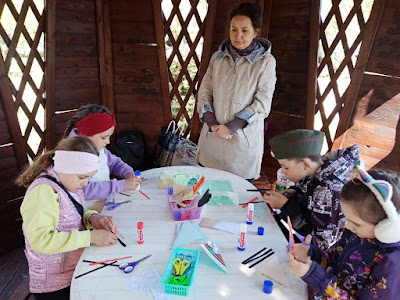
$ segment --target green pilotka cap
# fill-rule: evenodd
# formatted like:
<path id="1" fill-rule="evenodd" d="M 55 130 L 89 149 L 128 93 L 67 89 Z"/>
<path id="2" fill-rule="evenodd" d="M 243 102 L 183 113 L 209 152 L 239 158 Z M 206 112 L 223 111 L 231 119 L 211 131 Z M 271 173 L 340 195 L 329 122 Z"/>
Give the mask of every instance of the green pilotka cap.
<path id="1" fill-rule="evenodd" d="M 277 159 L 300 158 L 308 156 L 316 156 L 320 155 L 322 148 L 323 143 L 325 136 L 324 132 L 314 130 L 302 129 L 296 129 L 291 131 L 285 132 L 275 136 L 269 140 L 271 155 Z"/>

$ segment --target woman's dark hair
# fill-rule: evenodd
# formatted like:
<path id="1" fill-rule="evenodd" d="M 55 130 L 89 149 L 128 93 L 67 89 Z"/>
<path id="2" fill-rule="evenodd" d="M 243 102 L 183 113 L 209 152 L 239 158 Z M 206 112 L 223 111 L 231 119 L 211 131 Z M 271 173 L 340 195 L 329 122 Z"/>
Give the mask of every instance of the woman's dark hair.
<path id="1" fill-rule="evenodd" d="M 68 136 L 71 131 L 75 126 L 76 122 L 80 121 L 80 120 L 89 115 L 96 113 L 106 113 L 110 115 L 112 115 L 112 114 L 109 109 L 103 106 L 95 104 L 88 104 L 82 106 L 78 109 L 76 113 L 71 119 L 68 124 L 66 129 L 64 132 L 64 138 Z"/>
<path id="2" fill-rule="evenodd" d="M 358 179 L 353 179 L 344 185 L 340 195 L 340 201 L 357 208 L 354 212 L 363 220 L 368 223 L 375 225 L 387 217 L 387 216 L 378 200 L 370 189 Z M 374 179 L 384 180 L 391 184 L 393 188 L 393 195 L 391 199 L 398 212 L 400 209 L 400 179 L 396 173 L 389 171 L 370 170 L 369 173 Z"/>
<path id="3" fill-rule="evenodd" d="M 249 17 L 251 20 L 254 30 L 261 28 L 262 24 L 262 16 L 261 9 L 257 4 L 253 3 L 243 3 L 236 5 L 230 12 L 229 11 L 227 23 L 228 21 L 227 27 L 230 28 L 231 20 L 237 15 L 241 15 Z"/>
<path id="4" fill-rule="evenodd" d="M 33 161 L 32 165 L 27 165 L 24 169 L 21 174 L 16 180 L 16 184 L 27 188 L 39 175 L 47 170 L 47 168 L 53 165 L 53 158 L 56 150 L 74 151 L 85 152 L 97 155 L 99 154 L 94 144 L 91 140 L 86 137 L 80 136 L 75 136 L 62 139 L 57 145 L 54 150 L 48 151 L 39 156 Z"/>

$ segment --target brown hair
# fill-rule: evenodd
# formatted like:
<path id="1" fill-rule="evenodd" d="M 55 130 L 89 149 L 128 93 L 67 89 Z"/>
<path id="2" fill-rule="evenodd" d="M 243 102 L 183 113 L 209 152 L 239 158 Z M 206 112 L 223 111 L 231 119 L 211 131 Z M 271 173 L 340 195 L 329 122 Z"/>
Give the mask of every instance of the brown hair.
<path id="1" fill-rule="evenodd" d="M 16 185 L 22 186 L 26 188 L 42 173 L 46 171 L 49 166 L 53 165 L 53 159 L 55 151 L 58 150 L 72 151 L 87 152 L 92 154 L 99 155 L 99 154 L 95 146 L 91 140 L 85 137 L 81 136 L 75 136 L 62 139 L 55 148 L 54 150 L 47 151 L 41 155 L 37 157 L 31 165 L 27 165 L 20 175 L 16 180 Z"/>
<path id="2" fill-rule="evenodd" d="M 355 211 L 359 217 L 367 223 L 375 225 L 387 217 L 387 216 L 378 200 L 370 189 L 358 179 L 354 179 L 345 184 L 340 195 L 340 201 L 357 208 Z M 400 209 L 400 180 L 397 173 L 389 171 L 370 170 L 369 173 L 374 179 L 384 180 L 391 184 L 393 188 L 393 192 L 392 201 L 398 212 Z"/>
<path id="3" fill-rule="evenodd" d="M 78 109 L 76 113 L 71 119 L 68 124 L 66 129 L 64 132 L 64 138 L 68 136 L 71 131 L 75 126 L 76 122 L 80 121 L 80 120 L 89 115 L 96 113 L 106 113 L 110 115 L 112 115 L 112 114 L 109 109 L 103 106 L 95 104 L 88 104 L 82 106 Z"/>
<path id="4" fill-rule="evenodd" d="M 229 32 L 232 19 L 237 15 L 241 15 L 249 17 L 251 20 L 254 30 L 260 29 L 262 25 L 262 16 L 261 9 L 257 4 L 253 3 L 242 3 L 237 5 L 229 12 L 227 20 L 227 26 L 228 32 Z"/>

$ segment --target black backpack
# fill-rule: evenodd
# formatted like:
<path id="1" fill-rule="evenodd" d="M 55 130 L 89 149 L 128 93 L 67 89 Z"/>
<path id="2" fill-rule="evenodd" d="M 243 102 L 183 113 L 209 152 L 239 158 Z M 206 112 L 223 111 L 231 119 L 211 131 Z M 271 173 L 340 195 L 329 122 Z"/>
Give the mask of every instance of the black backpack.
<path id="1" fill-rule="evenodd" d="M 137 131 L 129 131 L 118 134 L 116 137 L 116 155 L 129 165 L 135 170 L 143 170 L 147 168 L 146 164 L 145 143 L 144 137 L 142 133 Z"/>

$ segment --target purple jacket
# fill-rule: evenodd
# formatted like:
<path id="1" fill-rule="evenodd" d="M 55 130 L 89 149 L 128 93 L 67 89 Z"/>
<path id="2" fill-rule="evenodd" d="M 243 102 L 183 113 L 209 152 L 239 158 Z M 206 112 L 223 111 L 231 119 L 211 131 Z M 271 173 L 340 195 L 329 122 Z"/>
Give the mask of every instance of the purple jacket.
<path id="1" fill-rule="evenodd" d="M 315 246 L 311 246 L 310 253 L 311 258 L 314 262 L 309 271 L 302 278 L 308 285 L 316 291 L 319 296 L 324 296 L 323 299 L 399 299 L 400 287 L 400 276 L 397 275 L 400 270 L 400 242 L 389 244 L 382 243 L 377 240 L 362 239 L 350 231 L 346 230 L 342 238 L 335 246 L 335 251 L 328 254 L 322 251 Z M 333 290 L 341 296 L 336 298 L 328 295 Z M 324 269 L 319 263 L 328 266 Z M 332 286 L 337 283 L 336 288 L 332 289 Z"/>
<path id="2" fill-rule="evenodd" d="M 121 180 L 114 179 L 107 181 L 89 182 L 87 186 L 83 188 L 84 194 L 86 200 L 105 199 L 116 193 L 118 193 L 121 191 L 126 190 L 126 184 L 124 179 Z M 124 178 L 126 174 L 130 172 L 132 173 L 134 172 L 132 168 L 118 157 L 114 155 L 108 150 L 105 148 L 103 148 L 107 159 L 107 164 L 109 168 L 110 173 L 118 176 Z M 70 132 L 69 137 L 78 135 L 77 129 L 75 128 Z"/>

